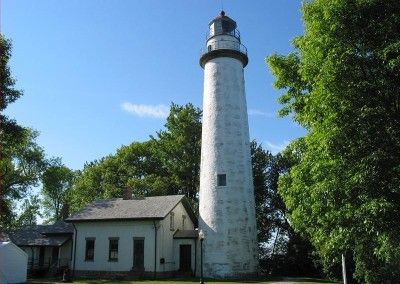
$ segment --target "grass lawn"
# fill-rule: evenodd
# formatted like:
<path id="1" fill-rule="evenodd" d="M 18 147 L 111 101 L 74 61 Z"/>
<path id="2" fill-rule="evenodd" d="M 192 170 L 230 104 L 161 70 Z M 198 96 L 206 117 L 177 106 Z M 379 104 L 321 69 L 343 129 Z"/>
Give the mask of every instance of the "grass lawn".
<path id="1" fill-rule="evenodd" d="M 115 283 L 122 284 L 171 284 L 175 283 L 184 284 L 188 284 L 199 283 L 199 279 L 195 279 L 191 280 L 172 280 L 154 281 L 150 280 L 134 281 L 127 281 L 105 280 L 83 280 L 71 282 L 77 284 L 111 284 Z M 305 284 L 319 284 L 336 283 L 325 280 L 300 279 L 299 279 L 294 280 L 286 280 L 264 281 L 237 281 L 233 282 L 225 281 L 205 281 L 206 284 L 213 284 L 222 283 L 229 284 L 246 283 L 271 284 L 280 283 L 285 284 L 283 283 L 292 284 L 296 283 Z M 56 282 L 45 280 L 44 281 L 40 280 L 31 280 L 27 283 L 34 284 L 60 284 L 63 282 Z"/>

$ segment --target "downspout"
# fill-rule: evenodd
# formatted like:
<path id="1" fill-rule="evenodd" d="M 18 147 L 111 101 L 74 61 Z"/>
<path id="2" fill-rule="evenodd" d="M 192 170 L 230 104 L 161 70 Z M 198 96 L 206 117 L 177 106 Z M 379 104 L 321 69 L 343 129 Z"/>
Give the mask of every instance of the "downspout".
<path id="1" fill-rule="evenodd" d="M 197 247 L 198 243 L 197 240 L 198 240 L 196 237 L 195 241 L 195 245 L 194 250 L 195 248 L 194 254 L 195 252 L 194 259 L 195 264 L 194 267 L 194 275 L 196 278 L 197 274 L 196 276 L 197 268 Z"/>
<path id="2" fill-rule="evenodd" d="M 74 280 L 75 276 L 75 267 L 76 253 L 77 237 L 77 230 L 74 224 L 72 222 L 72 224 L 74 228 L 74 240 L 73 247 L 74 245 L 73 261 L 73 265 L 72 269 L 73 269 L 72 273 L 72 277 Z"/>
<path id="3" fill-rule="evenodd" d="M 34 266 L 34 248 L 33 247 L 29 247 L 31 248 L 31 269 L 33 272 Z"/>
<path id="4" fill-rule="evenodd" d="M 155 234 L 154 232 L 155 237 L 154 244 L 155 249 L 154 256 L 154 279 L 156 279 L 157 275 L 157 234 L 158 228 L 156 224 L 156 222 L 157 221 L 153 220 L 154 230 Z"/>

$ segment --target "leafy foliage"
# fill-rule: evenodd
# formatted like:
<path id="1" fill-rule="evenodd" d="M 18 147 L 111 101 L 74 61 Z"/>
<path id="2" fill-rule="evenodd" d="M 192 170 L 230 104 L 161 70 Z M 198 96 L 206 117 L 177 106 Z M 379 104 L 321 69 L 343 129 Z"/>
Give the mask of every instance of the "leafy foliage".
<path id="1" fill-rule="evenodd" d="M 25 128 L 19 125 L 13 120 L 1 113 L 0 116 L 0 227 L 6 228 L 12 226 L 15 219 L 15 213 L 13 209 L 16 200 L 19 200 L 27 195 L 29 188 L 38 184 L 40 176 L 46 165 L 43 149 L 36 144 L 37 133 L 29 128 Z M 22 94 L 22 92 L 14 88 L 15 81 L 12 77 L 8 64 L 11 56 L 11 43 L 0 34 L 0 111 L 3 112 L 9 104 L 17 100 Z"/>
<path id="2" fill-rule="evenodd" d="M 295 121 L 308 130 L 308 135 L 292 143 L 291 150 L 301 161 L 279 180 L 280 191 L 290 212 L 291 223 L 299 231 L 308 234 L 328 268 L 331 263 L 339 263 L 341 253 L 350 254 L 356 263 L 355 277 L 363 283 L 380 283 L 400 279 L 399 223 L 397 217 L 400 211 L 400 87 L 399 83 L 400 69 L 400 2 L 378 0 L 336 1 L 316 0 L 303 5 L 305 33 L 294 40 L 295 52 L 286 56 L 274 55 L 268 58 L 268 63 L 276 78 L 275 87 L 286 90 L 279 100 L 282 105 L 281 115 L 292 114 Z"/>
<path id="3" fill-rule="evenodd" d="M 68 194 L 72 186 L 74 175 L 73 171 L 63 165 L 60 159 L 55 159 L 46 169 L 43 175 L 42 180 L 43 186 L 41 191 L 43 198 L 43 203 L 45 211 L 45 214 L 48 218 L 47 222 L 54 222 L 62 219 L 62 215 L 61 213 L 63 206 L 69 206 L 68 201 Z"/>
<path id="4" fill-rule="evenodd" d="M 42 217 L 42 214 L 40 210 L 41 205 L 41 201 L 38 195 L 33 195 L 23 201 L 21 208 L 21 213 L 18 217 L 17 222 L 17 226 L 27 226 L 36 225 L 37 223 L 37 217 Z"/>
<path id="5" fill-rule="evenodd" d="M 312 254 L 313 248 L 309 241 L 299 234 L 294 231 L 287 219 L 287 209 L 278 191 L 278 180 L 280 176 L 286 174 L 298 161 L 297 157 L 293 155 L 291 151 L 285 151 L 274 156 L 269 152 L 263 149 L 261 145 L 257 145 L 256 141 L 251 141 L 251 147 L 253 174 L 256 202 L 256 213 L 258 229 L 258 238 L 260 246 L 261 267 L 270 275 L 283 276 L 321 276 L 321 271 L 318 265 L 318 259 Z"/>
<path id="6" fill-rule="evenodd" d="M 162 165 L 166 175 L 171 181 L 169 188 L 169 194 L 185 194 L 191 201 L 197 201 L 197 192 L 199 183 L 201 136 L 201 121 L 202 113 L 200 109 L 196 108 L 191 104 L 180 106 L 172 104 L 165 126 L 166 130 L 157 132 L 157 138 L 151 137 L 155 144 L 155 155 Z"/>
<path id="7" fill-rule="evenodd" d="M 119 197 L 123 197 L 123 192 L 126 187 L 133 187 L 133 193 L 138 196 L 143 196 L 177 194 L 185 194 L 192 202 L 193 207 L 197 205 L 197 188 L 199 180 L 201 125 L 201 110 L 190 104 L 183 106 L 172 104 L 164 130 L 158 131 L 155 137 L 151 136 L 149 140 L 144 142 L 134 142 L 117 150 L 116 154 L 105 157 L 98 161 L 86 164 L 83 170 L 78 176 L 74 184 L 71 196 L 72 211 L 78 210 L 93 200 Z"/>

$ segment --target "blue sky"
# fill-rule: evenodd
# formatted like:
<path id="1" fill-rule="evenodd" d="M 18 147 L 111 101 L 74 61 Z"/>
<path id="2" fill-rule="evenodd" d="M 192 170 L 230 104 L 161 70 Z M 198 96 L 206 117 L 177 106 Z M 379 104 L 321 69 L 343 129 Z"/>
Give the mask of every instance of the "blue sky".
<path id="1" fill-rule="evenodd" d="M 20 124 L 34 128 L 40 132 L 38 141 L 48 155 L 61 157 L 66 165 L 74 169 L 82 169 L 85 162 L 94 160 L 115 152 L 116 148 L 134 141 L 143 141 L 163 127 L 170 103 L 202 105 L 203 71 L 198 63 L 200 51 L 204 44 L 209 21 L 219 14 L 222 1 L 134 0 L 62 0 L 54 1 L 2 0 L 1 32 L 13 42 L 12 72 L 17 81 L 17 88 L 24 90 L 24 96 L 15 103 L 9 106 L 6 113 L 17 120 Z M 278 118 L 276 113 L 279 108 L 277 98 L 281 92 L 272 88 L 273 77 L 264 63 L 265 56 L 275 53 L 286 54 L 292 50 L 291 41 L 293 37 L 302 33 L 300 1 L 285 0 L 233 1 L 223 0 L 224 9 L 227 15 L 235 20 L 241 33 L 242 43 L 248 48 L 249 64 L 245 70 L 246 89 L 249 114 L 250 136 L 271 151 L 276 152 L 294 138 L 303 135 L 304 131 L 288 118 Z"/>

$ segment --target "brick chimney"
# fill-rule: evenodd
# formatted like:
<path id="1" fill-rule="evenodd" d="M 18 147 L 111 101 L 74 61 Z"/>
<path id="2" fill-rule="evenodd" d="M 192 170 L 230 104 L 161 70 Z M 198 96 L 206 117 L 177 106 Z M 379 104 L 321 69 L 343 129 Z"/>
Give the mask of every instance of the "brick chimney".
<path id="1" fill-rule="evenodd" d="M 61 215 L 61 220 L 64 220 L 68 218 L 70 214 L 70 205 L 67 203 L 65 203 L 62 207 L 60 215 Z"/>
<path id="2" fill-rule="evenodd" d="M 132 187 L 128 186 L 127 185 L 124 189 L 123 196 L 123 200 L 131 200 L 132 198 L 133 191 Z"/>

